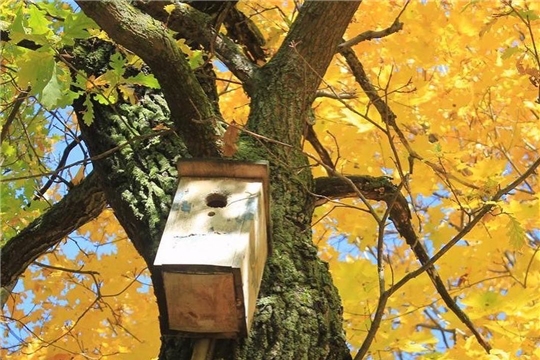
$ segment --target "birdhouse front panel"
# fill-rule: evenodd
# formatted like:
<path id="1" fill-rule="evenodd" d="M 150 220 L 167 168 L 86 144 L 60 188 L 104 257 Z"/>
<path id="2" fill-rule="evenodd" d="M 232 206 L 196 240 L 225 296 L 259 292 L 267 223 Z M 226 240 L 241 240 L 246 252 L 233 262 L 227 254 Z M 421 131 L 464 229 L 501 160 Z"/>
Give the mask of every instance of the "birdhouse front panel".
<path id="1" fill-rule="evenodd" d="M 205 269 L 199 273 L 176 272 L 172 271 L 163 271 L 166 295 L 168 304 L 169 329 L 180 331 L 187 334 L 208 335 L 219 337 L 236 337 L 238 333 L 245 331 L 243 318 L 244 306 L 237 298 L 237 292 L 241 290 L 241 283 L 235 284 L 239 276 L 230 271 L 212 271 Z M 238 287 L 236 292 L 230 290 Z"/>
<path id="2" fill-rule="evenodd" d="M 267 237 L 267 196 L 264 179 L 247 177 L 227 177 L 229 169 L 224 168 L 225 176 L 201 176 L 201 169 L 191 160 L 183 173 L 181 163 L 179 169 L 181 178 L 158 250 L 154 264 L 160 267 L 163 275 L 168 312 L 169 329 L 190 335 L 200 335 L 218 337 L 230 337 L 245 336 L 251 324 L 268 250 Z M 261 174 L 261 164 L 253 164 L 257 174 Z M 208 161 L 203 161 L 203 168 L 211 166 Z M 243 169 L 249 169 L 246 164 L 242 163 Z M 216 171 L 214 166 L 209 171 Z"/>

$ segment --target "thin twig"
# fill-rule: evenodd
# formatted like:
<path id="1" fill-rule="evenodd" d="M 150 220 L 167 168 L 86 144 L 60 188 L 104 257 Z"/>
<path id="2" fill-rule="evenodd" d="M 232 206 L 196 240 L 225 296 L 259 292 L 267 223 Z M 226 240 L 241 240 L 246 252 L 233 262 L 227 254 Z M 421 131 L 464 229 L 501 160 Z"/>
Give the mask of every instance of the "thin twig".
<path id="1" fill-rule="evenodd" d="M 87 164 L 91 161 L 99 160 L 107 157 L 127 146 L 141 140 L 149 139 L 157 136 L 161 136 L 166 135 L 171 133 L 175 133 L 175 129 L 167 129 L 154 132 L 154 133 L 137 136 L 122 143 L 100 154 L 94 156 L 87 159 L 80 160 L 56 169 L 57 170 L 42 173 L 6 178 L 0 178 L 0 183 L 4 183 L 14 181 L 27 179 L 46 176 L 55 176 L 62 171 L 71 167 L 83 164 Z"/>
<path id="2" fill-rule="evenodd" d="M 328 98 L 341 100 L 348 99 L 355 99 L 359 96 L 354 92 L 346 92 L 336 93 L 333 89 L 330 91 L 325 89 L 321 89 L 316 91 L 315 96 L 318 97 L 324 97 Z"/>
<path id="3" fill-rule="evenodd" d="M 27 97 L 31 88 L 29 87 L 25 90 L 21 90 L 13 103 L 13 107 L 6 120 L 1 130 L 0 135 L 0 144 L 2 144 L 8 135 L 9 129 L 15 118 L 17 114 L 22 103 Z"/>
<path id="4" fill-rule="evenodd" d="M 325 164 L 329 168 L 335 171 L 335 166 L 327 150 L 321 143 L 316 134 L 312 125 L 307 125 L 306 139 L 313 147 L 318 154 L 321 159 L 321 162 Z"/>
<path id="5" fill-rule="evenodd" d="M 99 275 L 100 273 L 96 271 L 86 270 L 76 269 L 72 269 L 61 267 L 45 264 L 34 260 L 33 264 L 43 268 L 65 272 L 81 274 L 88 274 Z"/>
<path id="6" fill-rule="evenodd" d="M 66 146 L 64 150 L 61 158 L 55 171 L 56 173 L 51 176 L 45 185 L 39 190 L 37 192 L 32 200 L 34 201 L 39 199 L 44 196 L 44 195 L 53 183 L 58 176 L 60 171 L 57 169 L 64 168 L 70 153 L 81 141 L 80 135 L 77 139 L 71 142 Z"/>
<path id="7" fill-rule="evenodd" d="M 339 45 L 338 48 L 340 50 L 349 48 L 361 42 L 378 38 L 382 38 L 390 35 L 399 31 L 403 29 L 403 24 L 399 20 L 402 14 L 403 14 L 410 2 L 411 1 L 407 1 L 402 9 L 395 19 L 392 25 L 385 29 L 377 31 L 370 30 L 366 31 L 347 41 Z"/>

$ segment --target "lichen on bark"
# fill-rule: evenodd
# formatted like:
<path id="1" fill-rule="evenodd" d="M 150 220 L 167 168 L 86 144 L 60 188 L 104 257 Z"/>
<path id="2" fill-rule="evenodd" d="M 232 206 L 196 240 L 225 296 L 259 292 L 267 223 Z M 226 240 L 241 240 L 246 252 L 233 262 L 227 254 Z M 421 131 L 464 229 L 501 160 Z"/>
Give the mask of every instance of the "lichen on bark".
<path id="1" fill-rule="evenodd" d="M 214 358 L 235 359 L 350 359 L 343 331 L 341 303 L 327 267 L 319 258 L 311 237 L 311 221 L 314 205 L 312 193 L 314 184 L 306 156 L 299 150 L 314 93 L 341 37 L 358 4 L 308 3 L 303 8 L 287 42 L 298 41 L 299 47 L 285 45 L 267 65 L 255 71 L 250 81 L 251 111 L 246 128 L 250 133 L 243 133 L 236 160 L 269 160 L 270 166 L 272 252 L 267 262 L 253 326 L 249 338 L 235 341 L 218 341 Z M 179 79 L 196 79 L 185 67 L 173 69 L 180 72 L 178 80 L 158 66 L 160 61 L 167 61 L 167 55 L 180 64 L 184 63 L 176 50 L 164 54 L 148 53 L 150 46 L 136 46 L 126 33 L 130 27 L 116 29 L 110 22 L 114 20 L 109 13 L 100 25 L 113 34 L 118 29 L 117 41 L 147 60 L 165 92 L 164 97 L 158 92 L 143 90 L 138 105 L 120 104 L 110 107 L 95 103 L 95 120 L 90 126 L 82 126 L 83 135 L 93 156 L 119 148 L 108 156 L 94 162 L 95 168 L 102 178 L 109 203 L 136 247 L 150 266 L 164 225 L 175 188 L 176 162 L 180 157 L 197 156 L 216 156 L 217 128 L 209 129 L 207 125 L 215 122 L 218 110 L 207 95 L 201 97 L 201 86 L 186 80 L 178 87 Z M 190 352 L 191 342 L 164 334 L 160 358 L 186 359 Z M 81 3 L 81 7 L 96 19 L 109 6 L 118 7 L 119 3 Z M 312 39 L 312 22 L 328 29 L 324 39 Z M 162 136 L 140 138 L 151 133 L 158 124 L 174 130 Z M 161 293 L 156 290 L 161 316 L 166 314 Z M 104 55 L 104 60 L 92 66 L 99 72 L 109 63 Z M 160 276 L 153 271 L 154 287 L 159 288 L 161 284 Z M 201 142 L 194 141 L 196 129 L 201 129 Z M 154 41 L 159 41 L 156 29 L 150 29 Z M 77 109 L 81 114 L 84 109 L 80 100 Z M 164 41 L 170 41 L 170 36 L 165 34 Z M 334 9 L 341 9 L 347 14 L 339 13 Z M 114 16 L 121 16 L 121 11 L 116 11 Z M 163 97 L 169 106 L 163 106 Z"/>

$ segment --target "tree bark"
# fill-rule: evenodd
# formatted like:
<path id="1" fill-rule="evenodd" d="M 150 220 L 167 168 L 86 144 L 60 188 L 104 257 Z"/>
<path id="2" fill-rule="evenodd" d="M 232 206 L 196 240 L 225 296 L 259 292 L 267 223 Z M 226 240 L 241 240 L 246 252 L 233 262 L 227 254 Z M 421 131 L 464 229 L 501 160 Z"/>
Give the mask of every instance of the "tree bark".
<path id="1" fill-rule="evenodd" d="M 238 341 L 221 341 L 217 343 L 215 358 L 241 359 L 350 359 L 343 332 L 340 300 L 326 265 L 319 260 L 311 238 L 310 224 L 314 202 L 311 193 L 313 182 L 306 158 L 301 151 L 295 151 L 274 142 L 243 136 L 236 158 L 243 160 L 269 160 L 271 171 L 271 207 L 273 252 L 267 262 L 254 321 L 249 338 Z M 95 164 L 96 171 L 105 178 L 104 191 L 120 222 L 151 269 L 153 260 L 175 188 L 175 164 L 178 157 L 209 155 L 215 152 L 184 144 L 183 128 L 170 124 L 165 105 L 154 105 L 161 98 L 154 94 L 145 94 L 140 106 L 120 105 L 114 112 L 95 103 L 96 118 L 91 126 L 82 126 L 83 134 L 92 156 L 153 128 L 143 113 L 156 106 L 163 117 L 153 121 L 173 126 L 182 137 L 168 136 L 153 144 L 135 144 Z M 273 59 L 254 74 L 251 108 L 247 129 L 269 139 L 277 139 L 299 149 L 306 125 L 305 118 L 322 77 L 333 56 L 345 30 L 359 3 L 354 2 L 308 2 L 303 7 L 284 44 Z M 102 12 L 114 5 L 81 2 L 81 7 L 105 29 L 111 37 L 138 54 L 148 63 L 160 82 L 167 72 L 155 65 L 178 51 L 163 47 L 158 60 L 148 56 L 149 49 L 138 43 L 149 36 L 143 30 L 138 41 L 130 39 L 129 32 L 140 31 L 117 29 L 118 18 L 111 18 Z M 175 124 L 192 122 L 194 114 L 175 111 L 174 98 L 187 97 L 194 108 L 209 102 L 200 97 L 199 86 L 191 81 L 183 83 L 180 89 L 168 85 L 175 81 L 172 75 L 162 87 Z M 160 358 L 188 359 L 191 351 L 190 341 L 165 335 Z M 161 314 L 165 314 L 160 275 L 152 270 L 155 291 Z M 153 23 L 134 12 L 129 15 L 155 27 Z M 170 41 L 170 35 L 162 34 L 163 41 L 158 38 L 148 42 Z M 114 4 L 123 14 L 127 11 L 119 4 Z M 206 126 L 197 121 L 192 127 Z M 214 146 L 206 141 L 202 146 Z"/>
<path id="2" fill-rule="evenodd" d="M 182 129 L 180 133 L 193 156 L 219 156 L 220 151 L 217 145 L 217 140 L 220 134 L 216 122 L 219 115 L 215 113 L 204 92 L 190 68 L 186 58 L 177 45 L 169 30 L 161 23 L 122 0 L 106 1 L 78 1 L 79 6 L 88 16 L 93 18 L 117 43 L 124 46 L 140 56 L 143 61 L 152 69 L 155 76 L 158 80 L 169 108 L 175 129 Z"/>
<path id="3" fill-rule="evenodd" d="M 301 152 L 301 143 L 307 126 L 306 119 L 322 78 L 334 55 L 344 32 L 360 2 L 305 2 L 284 43 L 273 58 L 264 66 L 249 65 L 246 59 L 231 59 L 239 55 L 224 38 L 221 55 L 240 76 L 251 98 L 251 110 L 246 129 L 258 136 L 242 135 L 235 159 L 252 161 L 264 159 L 270 161 L 271 221 L 273 251 L 267 262 L 250 336 L 246 339 L 217 341 L 213 359 L 351 359 L 343 331 L 341 302 L 326 264 L 319 259 L 311 237 L 311 221 L 315 200 L 312 195 L 314 184 L 306 156 Z M 83 96 L 73 104 L 81 126 L 82 136 L 91 156 L 99 159 L 92 163 L 107 202 L 151 271 L 155 293 L 162 320 L 166 313 L 161 275 L 152 265 L 177 184 L 176 162 L 183 157 L 220 157 L 220 114 L 175 43 L 168 29 L 161 23 L 124 1 L 115 0 L 108 2 L 78 2 L 82 10 L 102 27 L 114 41 L 140 56 L 151 69 L 161 85 L 161 92 L 141 87 L 137 89 L 139 103 L 135 105 L 119 102 L 111 107 L 94 102 L 94 120 L 89 126 L 81 119 L 86 110 Z M 83 42 L 74 49 L 73 66 L 88 75 L 99 76 L 107 69 L 111 55 L 118 50 L 111 44 L 97 39 Z M 168 334 L 160 320 L 162 335 L 161 359 L 190 359 L 193 341 Z M 173 129 L 162 134 L 155 133 L 156 127 Z M 208 30 L 203 41 L 214 31 Z"/>

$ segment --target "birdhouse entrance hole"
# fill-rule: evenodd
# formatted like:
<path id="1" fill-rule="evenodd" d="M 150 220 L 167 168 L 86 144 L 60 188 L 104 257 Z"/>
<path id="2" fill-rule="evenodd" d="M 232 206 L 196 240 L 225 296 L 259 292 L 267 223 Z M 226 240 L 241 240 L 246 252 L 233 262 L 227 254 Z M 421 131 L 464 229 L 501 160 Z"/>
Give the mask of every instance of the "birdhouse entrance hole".
<path id="1" fill-rule="evenodd" d="M 216 193 L 212 193 L 206 197 L 206 205 L 213 208 L 222 208 L 226 206 L 227 204 L 227 196 L 222 194 Z"/>

